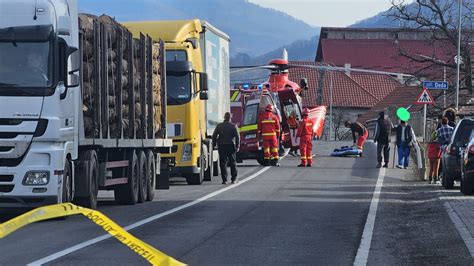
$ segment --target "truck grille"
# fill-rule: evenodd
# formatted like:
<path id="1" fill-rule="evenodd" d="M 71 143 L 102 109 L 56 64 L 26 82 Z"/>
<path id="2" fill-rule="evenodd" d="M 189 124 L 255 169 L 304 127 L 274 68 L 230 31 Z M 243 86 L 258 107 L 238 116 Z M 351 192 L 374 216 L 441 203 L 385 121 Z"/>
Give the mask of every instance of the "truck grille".
<path id="1" fill-rule="evenodd" d="M 12 191 L 14 187 L 14 185 L 0 185 L 0 192 L 4 193 L 8 193 Z"/>
<path id="2" fill-rule="evenodd" d="M 39 121 L 48 121 L 44 119 L 4 119 L 0 119 L 0 167 L 5 166 L 15 166 L 19 164 L 24 156 L 29 146 L 32 139 L 40 124 L 44 125 L 46 123 L 39 123 Z"/>
<path id="3" fill-rule="evenodd" d="M 12 182 L 14 178 L 14 176 L 12 175 L 0 175 L 0 182 Z"/>

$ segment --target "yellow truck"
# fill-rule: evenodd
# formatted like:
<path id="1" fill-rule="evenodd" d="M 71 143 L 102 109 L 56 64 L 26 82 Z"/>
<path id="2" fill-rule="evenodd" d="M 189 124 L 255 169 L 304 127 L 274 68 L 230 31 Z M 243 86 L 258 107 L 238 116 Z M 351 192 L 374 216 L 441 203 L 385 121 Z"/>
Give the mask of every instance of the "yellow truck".
<path id="1" fill-rule="evenodd" d="M 178 176 L 185 177 L 188 184 L 198 185 L 205 181 L 210 181 L 212 176 L 217 176 L 219 172 L 218 153 L 213 148 L 211 136 L 218 122 L 222 120 L 224 113 L 230 111 L 229 44 L 229 37 L 224 33 L 205 21 L 196 19 L 192 20 L 131 22 L 123 24 L 134 34 L 146 33 L 154 39 L 160 39 L 165 42 L 166 58 L 167 110 L 167 123 L 166 128 L 167 136 L 173 139 L 172 153 L 166 155 L 174 166 L 171 170 L 171 176 Z"/>

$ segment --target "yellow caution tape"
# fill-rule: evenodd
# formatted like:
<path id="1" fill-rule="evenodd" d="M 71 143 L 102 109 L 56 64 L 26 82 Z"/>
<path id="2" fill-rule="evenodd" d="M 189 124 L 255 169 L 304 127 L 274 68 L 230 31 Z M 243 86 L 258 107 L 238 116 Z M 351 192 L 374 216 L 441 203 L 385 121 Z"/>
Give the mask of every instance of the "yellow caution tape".
<path id="1" fill-rule="evenodd" d="M 33 210 L 10 220 L 0 225 L 0 239 L 29 224 L 39 221 L 79 214 L 82 214 L 102 228 L 106 232 L 114 237 L 119 241 L 153 265 L 166 265 L 171 266 L 186 265 L 156 249 L 135 237 L 126 231 L 120 226 L 99 211 L 81 207 L 68 203 L 63 204 L 60 204 L 42 207 Z"/>

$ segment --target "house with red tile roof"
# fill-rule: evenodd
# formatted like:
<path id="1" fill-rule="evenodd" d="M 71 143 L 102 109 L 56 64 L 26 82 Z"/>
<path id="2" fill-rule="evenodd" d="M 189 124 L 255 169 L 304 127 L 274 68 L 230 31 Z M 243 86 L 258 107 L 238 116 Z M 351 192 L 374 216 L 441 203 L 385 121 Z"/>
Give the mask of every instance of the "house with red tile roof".
<path id="1" fill-rule="evenodd" d="M 417 62 L 415 59 L 422 59 L 431 58 L 451 64 L 454 64 L 455 49 L 445 41 L 431 42 L 432 32 L 428 30 L 412 29 L 370 28 L 336 28 L 322 27 L 321 31 L 317 53 L 315 61 L 328 63 L 342 67 L 348 65 L 354 68 L 358 68 L 391 72 L 412 74 L 433 79 L 443 79 L 443 68 L 439 66 L 433 67 L 433 63 L 427 63 Z M 415 58 L 412 59 L 401 54 L 405 54 Z"/>
<path id="2" fill-rule="evenodd" d="M 331 87 L 332 89 L 332 99 L 333 107 L 359 109 L 363 111 L 371 108 L 401 85 L 395 78 L 387 75 L 360 73 L 352 72 L 348 71 L 344 72 L 338 71 L 322 71 L 311 68 L 305 68 L 304 66 L 315 66 L 323 64 L 309 61 L 291 61 L 290 64 L 303 66 L 300 68 L 290 68 L 288 77 L 292 80 L 299 80 L 302 78 L 307 78 L 309 88 L 303 100 L 304 107 L 315 107 L 321 105 L 329 106 L 331 99 Z"/>
<path id="3" fill-rule="evenodd" d="M 388 75 L 372 74 L 361 73 L 346 71 L 322 71 L 312 68 L 308 68 L 303 66 L 316 66 L 324 64 L 307 61 L 291 61 L 290 65 L 298 65 L 303 67 L 294 67 L 289 70 L 289 76 L 290 80 L 299 80 L 303 78 L 308 78 L 308 88 L 303 98 L 303 106 L 311 108 L 321 105 L 330 106 L 331 102 L 334 110 L 333 122 L 335 127 L 339 127 L 347 120 L 356 121 L 362 115 L 375 106 L 389 95 L 401 85 L 396 79 Z"/>

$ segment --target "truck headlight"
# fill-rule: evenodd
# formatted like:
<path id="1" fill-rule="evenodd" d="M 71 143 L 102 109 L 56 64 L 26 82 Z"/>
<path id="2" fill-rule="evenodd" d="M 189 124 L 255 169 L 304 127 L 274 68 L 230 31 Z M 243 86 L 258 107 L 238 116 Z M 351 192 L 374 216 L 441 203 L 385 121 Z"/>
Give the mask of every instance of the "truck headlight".
<path id="1" fill-rule="evenodd" d="M 23 185 L 47 185 L 49 182 L 49 171 L 28 171 L 25 175 L 24 179 L 23 180 Z"/>
<path id="2" fill-rule="evenodd" d="M 183 147 L 183 149 L 181 161 L 188 161 L 192 160 L 192 144 L 184 144 Z"/>

